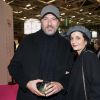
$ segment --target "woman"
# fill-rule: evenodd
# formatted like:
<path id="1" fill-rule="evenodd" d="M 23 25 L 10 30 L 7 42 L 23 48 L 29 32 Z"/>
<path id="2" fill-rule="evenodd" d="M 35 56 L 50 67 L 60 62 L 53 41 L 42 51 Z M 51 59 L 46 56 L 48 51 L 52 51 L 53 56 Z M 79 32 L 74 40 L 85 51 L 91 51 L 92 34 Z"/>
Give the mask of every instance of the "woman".
<path id="1" fill-rule="evenodd" d="M 96 54 L 91 51 L 87 49 L 89 43 L 91 39 L 91 34 L 89 30 L 83 26 L 81 26 L 77 25 L 77 26 L 72 27 L 68 30 L 67 34 L 69 37 L 71 45 L 73 49 L 78 55 L 73 66 L 70 74 L 70 78 L 68 88 L 68 92 L 67 99 L 65 100 L 100 100 L 100 62 L 96 55 Z"/>

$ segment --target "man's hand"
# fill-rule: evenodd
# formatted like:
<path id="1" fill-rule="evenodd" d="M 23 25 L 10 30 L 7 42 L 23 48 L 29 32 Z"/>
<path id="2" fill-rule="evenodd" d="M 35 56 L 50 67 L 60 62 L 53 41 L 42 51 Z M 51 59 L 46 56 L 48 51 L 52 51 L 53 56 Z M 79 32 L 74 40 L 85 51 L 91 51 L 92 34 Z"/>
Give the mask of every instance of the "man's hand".
<path id="1" fill-rule="evenodd" d="M 38 79 L 36 80 L 32 80 L 27 83 L 27 85 L 26 85 L 29 90 L 33 93 L 39 96 L 45 96 L 45 94 L 42 94 L 37 88 L 37 83 L 43 82 L 43 80 Z"/>
<path id="2" fill-rule="evenodd" d="M 50 96 L 59 92 L 63 89 L 63 86 L 58 82 L 50 82 L 50 83 L 46 88 L 46 93 L 45 91 L 46 97 Z"/>

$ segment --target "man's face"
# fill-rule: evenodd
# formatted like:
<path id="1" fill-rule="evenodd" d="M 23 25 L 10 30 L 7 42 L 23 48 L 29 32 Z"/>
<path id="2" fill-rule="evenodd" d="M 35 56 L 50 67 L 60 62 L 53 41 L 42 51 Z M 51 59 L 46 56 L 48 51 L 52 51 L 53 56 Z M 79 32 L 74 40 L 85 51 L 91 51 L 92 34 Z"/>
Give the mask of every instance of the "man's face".
<path id="1" fill-rule="evenodd" d="M 50 35 L 56 34 L 55 33 L 57 30 L 59 26 L 59 21 L 55 16 L 51 14 L 48 14 L 44 16 L 41 20 L 41 26 L 43 30 L 45 33 L 45 34 Z"/>

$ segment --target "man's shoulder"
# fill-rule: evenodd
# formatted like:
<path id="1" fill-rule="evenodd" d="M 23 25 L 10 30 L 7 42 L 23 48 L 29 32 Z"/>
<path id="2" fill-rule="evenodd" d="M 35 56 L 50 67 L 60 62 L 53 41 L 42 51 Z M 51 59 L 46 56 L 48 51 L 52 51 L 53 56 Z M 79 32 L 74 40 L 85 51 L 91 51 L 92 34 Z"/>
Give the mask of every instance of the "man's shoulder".
<path id="1" fill-rule="evenodd" d="M 32 37 L 32 39 L 37 37 L 38 35 L 39 37 L 40 31 L 35 32 L 37 33 L 32 33 L 28 35 L 25 36 L 26 39 L 31 39 Z"/>
<path id="2" fill-rule="evenodd" d="M 67 41 L 69 40 L 65 38 L 67 37 L 60 35 L 62 34 L 59 34 L 59 38 L 60 38 L 65 41 Z"/>
<path id="3" fill-rule="evenodd" d="M 34 33 L 27 35 L 24 36 L 22 41 L 21 42 L 22 44 L 26 43 L 24 44 L 32 42 L 37 38 L 35 37 L 38 37 L 39 32 L 35 32 L 37 33 Z"/>

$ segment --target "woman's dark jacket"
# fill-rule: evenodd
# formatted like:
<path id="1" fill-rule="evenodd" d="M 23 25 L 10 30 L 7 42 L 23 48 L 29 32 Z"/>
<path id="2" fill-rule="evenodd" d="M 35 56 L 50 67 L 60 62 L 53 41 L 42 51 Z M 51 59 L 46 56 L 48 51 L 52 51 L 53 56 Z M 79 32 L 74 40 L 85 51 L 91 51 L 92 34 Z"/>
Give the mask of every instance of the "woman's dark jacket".
<path id="1" fill-rule="evenodd" d="M 67 40 L 63 37 L 62 37 L 57 31 L 55 35 L 51 36 L 46 35 L 42 30 L 41 30 L 37 32 L 37 33 L 29 35 L 25 37 L 20 45 L 17 50 L 11 62 L 8 67 L 10 74 L 14 77 L 15 81 L 19 84 L 19 88 L 18 93 L 17 100 L 64 100 L 65 96 L 61 94 L 63 93 L 62 92 L 50 97 L 44 98 L 36 96 L 36 95 L 31 93 L 26 87 L 26 85 L 29 80 L 42 79 L 46 81 L 59 81 L 60 79 L 65 73 L 69 64 L 71 56 L 70 57 L 71 52 L 70 50 L 70 46 Z"/>
<path id="2" fill-rule="evenodd" d="M 79 56 L 75 62 L 73 67 L 71 73 L 69 84 L 68 89 L 67 99 L 65 100 L 86 100 L 85 98 L 85 94 L 83 85 L 82 70 L 82 56 L 83 58 L 83 66 L 85 78 L 86 88 L 87 100 L 100 100 L 100 61 L 97 57 L 96 54 L 90 51 L 84 51 L 86 52 L 82 52 L 80 56 Z"/>

